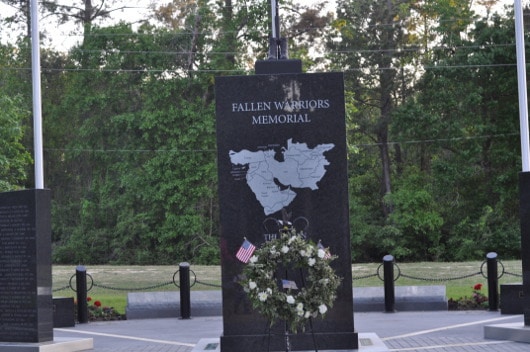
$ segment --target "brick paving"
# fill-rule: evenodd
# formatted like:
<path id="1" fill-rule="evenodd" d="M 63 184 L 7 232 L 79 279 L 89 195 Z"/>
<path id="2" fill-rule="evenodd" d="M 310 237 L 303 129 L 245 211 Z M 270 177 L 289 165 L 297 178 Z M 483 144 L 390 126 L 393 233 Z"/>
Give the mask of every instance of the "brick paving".
<path id="1" fill-rule="evenodd" d="M 524 321 L 522 315 L 502 315 L 498 312 L 477 311 L 463 312 L 447 312 L 354 313 L 355 329 L 360 333 L 375 333 L 384 343 L 389 351 L 404 352 L 513 352 L 530 351 L 530 344 L 484 339 L 484 326 L 493 324 L 516 323 Z M 77 325 L 72 328 L 54 329 L 54 335 L 60 337 L 94 338 L 94 352 L 192 352 L 195 345 L 203 338 L 218 338 L 222 333 L 222 317 L 199 317 L 186 320 L 176 318 L 120 321 L 116 322 L 101 322 Z"/>
<path id="2" fill-rule="evenodd" d="M 383 340 L 390 351 L 404 351 L 411 352 L 415 351 L 422 352 L 426 351 L 435 352 L 509 352 L 526 352 L 530 351 L 530 345 L 522 343 L 518 343 L 509 341 L 490 341 L 478 338 L 462 338 L 442 337 L 436 338 L 426 337 L 405 338 L 392 340 Z"/>

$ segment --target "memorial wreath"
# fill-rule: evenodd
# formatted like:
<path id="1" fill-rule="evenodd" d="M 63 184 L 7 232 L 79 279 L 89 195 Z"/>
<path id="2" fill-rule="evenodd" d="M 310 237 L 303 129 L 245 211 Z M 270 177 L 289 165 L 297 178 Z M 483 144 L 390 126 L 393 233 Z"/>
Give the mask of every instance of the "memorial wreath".
<path id="1" fill-rule="evenodd" d="M 243 270 L 244 279 L 241 283 L 254 308 L 270 321 L 271 326 L 280 321 L 285 321 L 292 332 L 296 332 L 300 326 L 303 330 L 307 321 L 312 318 L 323 317 L 336 298 L 336 292 L 341 280 L 329 264 L 336 256 L 330 255 L 329 251 L 318 244 L 306 240 L 293 230 L 282 234 L 279 238 L 266 242 L 255 251 L 248 264 Z M 301 273 L 301 288 L 293 281 L 279 277 L 297 271 Z"/>

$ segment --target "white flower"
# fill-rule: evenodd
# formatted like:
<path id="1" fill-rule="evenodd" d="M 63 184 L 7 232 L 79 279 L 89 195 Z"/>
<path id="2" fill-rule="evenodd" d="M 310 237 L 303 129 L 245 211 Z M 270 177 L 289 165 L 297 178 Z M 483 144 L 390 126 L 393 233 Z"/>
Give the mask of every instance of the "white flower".
<path id="1" fill-rule="evenodd" d="M 329 283 L 329 279 L 325 278 L 324 279 L 320 279 L 319 282 L 320 284 L 325 285 Z"/>
<path id="2" fill-rule="evenodd" d="M 315 265 L 316 261 L 317 260 L 313 258 L 309 258 L 308 261 L 308 265 L 311 267 Z"/>
<path id="3" fill-rule="evenodd" d="M 326 313 L 328 308 L 327 307 L 325 304 L 322 304 L 318 307 L 320 314 L 324 314 Z"/>
<path id="4" fill-rule="evenodd" d="M 268 296 L 269 295 L 265 292 L 261 292 L 258 294 L 258 298 L 261 302 L 265 302 L 267 300 Z"/>
<path id="5" fill-rule="evenodd" d="M 289 238 L 288 243 L 288 244 L 292 244 L 292 241 L 293 243 L 296 239 L 296 236 L 293 236 Z"/>
<path id="6" fill-rule="evenodd" d="M 292 295 L 288 295 L 286 298 L 287 303 L 292 304 L 296 303 L 295 302 L 295 300 L 293 296 Z"/>
<path id="7" fill-rule="evenodd" d="M 249 281 L 248 285 L 251 290 L 253 290 L 257 288 L 257 283 L 253 281 Z"/>
<path id="8" fill-rule="evenodd" d="M 258 257 L 255 255 L 253 255 L 249 260 L 249 262 L 253 264 L 257 262 L 258 261 Z"/>
<path id="9" fill-rule="evenodd" d="M 284 254 L 289 252 L 289 247 L 285 246 L 283 246 L 281 250 Z"/>
<path id="10" fill-rule="evenodd" d="M 306 311 L 304 315 L 304 318 L 308 319 L 311 315 L 312 314 L 308 311 Z"/>
<path id="11" fill-rule="evenodd" d="M 318 249 L 318 257 L 322 259 L 323 258 L 324 258 L 326 254 L 324 250 L 322 249 Z"/>
<path id="12" fill-rule="evenodd" d="M 303 257 L 307 256 L 307 252 L 304 250 L 300 250 L 299 252 L 302 257 Z"/>
<path id="13" fill-rule="evenodd" d="M 267 288 L 266 291 L 269 295 L 273 295 L 271 294 L 273 293 L 271 288 Z"/>
<path id="14" fill-rule="evenodd" d="M 297 315 L 301 317 L 304 316 L 304 311 L 303 306 L 304 308 L 303 302 L 302 304 L 301 302 L 297 304 L 296 311 L 297 311 Z"/>

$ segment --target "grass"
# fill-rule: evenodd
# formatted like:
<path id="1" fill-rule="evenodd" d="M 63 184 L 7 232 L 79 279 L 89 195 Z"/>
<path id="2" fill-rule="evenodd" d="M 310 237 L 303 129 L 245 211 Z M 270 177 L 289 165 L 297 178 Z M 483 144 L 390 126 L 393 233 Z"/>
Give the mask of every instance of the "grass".
<path id="1" fill-rule="evenodd" d="M 87 294 L 94 300 L 99 300 L 103 306 L 113 307 L 120 313 L 125 313 L 126 301 L 128 292 L 148 291 L 179 291 L 178 287 L 173 284 L 173 276 L 178 284 L 178 266 L 104 266 L 89 266 L 85 268 L 89 275 L 88 286 L 94 285 Z M 482 264 L 484 274 L 486 274 L 487 266 L 480 261 L 474 262 L 445 263 L 437 262 L 397 263 L 394 269 L 395 277 L 400 275 L 395 282 L 395 286 L 426 285 L 446 285 L 447 298 L 457 299 L 466 296 L 471 296 L 474 284 L 483 283 L 483 293 L 487 295 L 487 279 L 480 273 Z M 191 290 L 218 290 L 221 283 L 221 270 L 219 266 L 211 266 L 191 265 L 191 279 L 193 283 L 195 276 L 197 281 Z M 75 266 L 55 265 L 53 269 L 53 283 L 54 297 L 76 297 L 76 293 L 69 288 L 70 282 L 75 289 Z M 383 286 L 383 281 L 376 276 L 378 267 L 382 278 L 383 269 L 380 263 L 352 264 L 353 287 Z M 499 280 L 500 284 L 521 282 L 521 261 L 502 261 L 498 266 L 499 275 L 503 274 Z"/>

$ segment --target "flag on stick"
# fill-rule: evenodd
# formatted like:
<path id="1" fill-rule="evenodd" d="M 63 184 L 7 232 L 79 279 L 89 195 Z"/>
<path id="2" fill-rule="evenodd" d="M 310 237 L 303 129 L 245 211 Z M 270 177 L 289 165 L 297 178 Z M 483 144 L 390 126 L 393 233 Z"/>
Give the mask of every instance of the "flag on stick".
<path id="1" fill-rule="evenodd" d="M 236 258 L 245 264 L 248 263 L 256 248 L 254 245 L 245 238 L 241 246 L 236 254 Z"/>
<path id="2" fill-rule="evenodd" d="M 322 245 L 321 241 L 319 241 L 317 246 L 319 250 L 320 249 L 323 250 L 325 254 L 323 258 L 325 259 L 329 259 L 331 258 L 331 254 L 328 248 L 326 248 Z"/>

